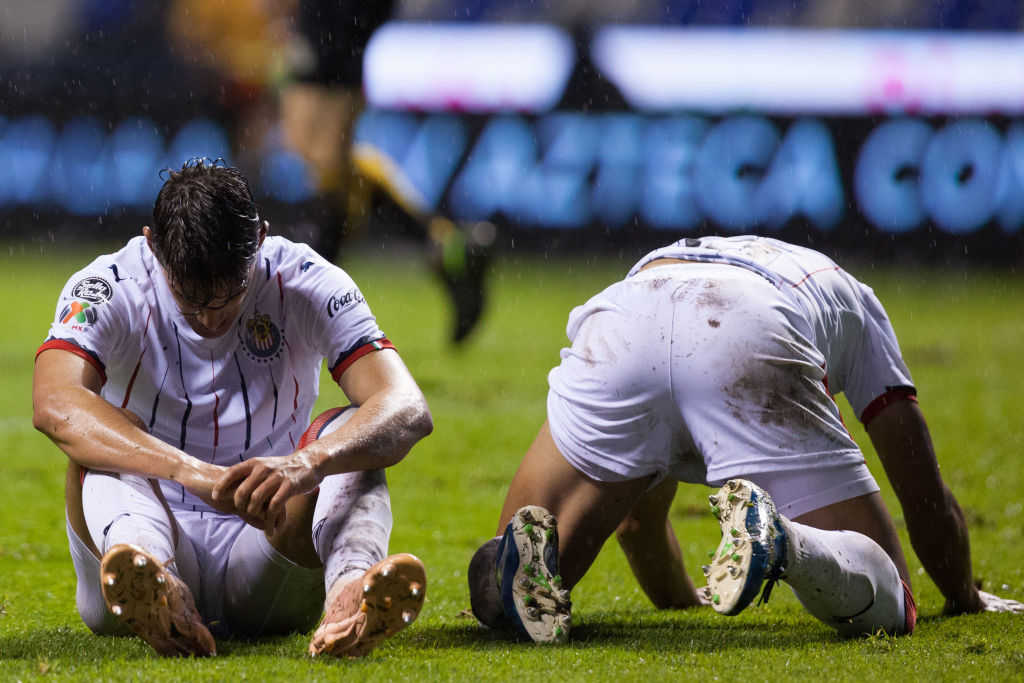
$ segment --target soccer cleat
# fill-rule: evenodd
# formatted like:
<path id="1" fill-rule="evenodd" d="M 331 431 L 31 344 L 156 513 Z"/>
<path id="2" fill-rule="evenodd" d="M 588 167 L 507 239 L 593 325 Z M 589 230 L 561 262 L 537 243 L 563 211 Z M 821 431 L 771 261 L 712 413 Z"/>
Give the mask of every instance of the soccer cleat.
<path id="1" fill-rule="evenodd" d="M 212 656 L 216 654 L 215 642 L 196 609 L 192 595 L 182 581 L 165 570 L 162 563 L 146 551 L 134 545 L 119 544 L 112 547 L 103 557 L 101 562 L 102 592 L 109 609 L 122 622 L 163 656 Z"/>
<path id="2" fill-rule="evenodd" d="M 457 344 L 463 342 L 476 325 L 482 314 L 485 304 L 485 278 L 497 233 L 495 226 L 489 222 L 483 221 L 473 224 L 460 225 L 442 217 L 434 217 L 429 223 L 427 230 L 430 238 L 435 247 L 435 268 L 447 288 L 454 307 L 454 321 L 451 340 Z"/>
<path id="3" fill-rule="evenodd" d="M 426 586 L 426 573 L 422 562 L 413 555 L 404 553 L 389 556 L 374 565 L 359 579 L 348 582 L 334 599 L 310 643 L 309 652 L 312 656 L 327 654 L 337 657 L 357 658 L 369 654 L 379 642 L 393 635 L 410 624 L 418 617 L 424 602 Z"/>
<path id="4" fill-rule="evenodd" d="M 786 554 L 786 535 L 781 518 L 768 494 L 750 481 L 734 479 L 726 482 L 718 493 L 709 497 L 713 513 L 718 520 L 722 531 L 722 539 L 709 564 L 702 567 L 707 580 L 706 594 L 715 610 L 726 615 L 736 615 L 750 604 L 764 586 L 761 601 L 767 601 L 773 587 L 785 570 Z"/>
<path id="5" fill-rule="evenodd" d="M 571 604 L 568 591 L 561 588 L 561 579 L 558 575 L 558 537 L 555 517 L 539 506 L 527 506 L 518 510 L 513 516 L 498 546 L 496 566 L 496 578 L 505 615 L 522 635 L 535 642 L 564 642 L 568 637 L 571 626 Z"/>

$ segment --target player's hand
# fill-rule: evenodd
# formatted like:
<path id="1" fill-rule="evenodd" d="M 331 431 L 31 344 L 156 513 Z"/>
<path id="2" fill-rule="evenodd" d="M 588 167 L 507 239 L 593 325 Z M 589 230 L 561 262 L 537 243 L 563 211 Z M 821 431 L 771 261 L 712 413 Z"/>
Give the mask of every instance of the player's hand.
<path id="1" fill-rule="evenodd" d="M 709 607 L 713 605 L 711 597 L 711 592 L 709 588 L 705 586 L 695 591 L 696 599 L 696 604 L 687 607 Z"/>
<path id="2" fill-rule="evenodd" d="M 1024 603 L 1012 599 L 1000 597 L 984 591 L 977 590 L 978 599 L 972 608 L 966 608 L 947 600 L 944 609 L 945 614 L 953 615 L 967 613 L 990 612 L 1006 612 L 1024 614 Z"/>
<path id="3" fill-rule="evenodd" d="M 989 612 L 1008 612 L 1020 614 L 1024 613 L 1024 603 L 1012 599 L 1000 597 L 983 591 L 979 591 L 979 595 L 983 606 L 982 611 Z"/>
<path id="4" fill-rule="evenodd" d="M 285 457 L 270 457 L 254 458 L 230 467 L 218 480 L 213 489 L 213 500 L 230 503 L 247 517 L 261 520 L 261 525 L 253 524 L 271 534 L 285 523 L 285 503 L 291 497 L 311 491 L 317 487 L 322 479 L 308 459 L 298 453 Z"/>
<path id="5" fill-rule="evenodd" d="M 227 471 L 227 468 L 197 461 L 193 467 L 188 468 L 180 474 L 180 481 L 183 486 L 213 508 L 221 512 L 238 516 L 249 524 L 261 529 L 263 528 L 263 519 L 248 514 L 246 510 L 237 508 L 230 495 L 220 499 L 214 498 L 214 486 Z"/>

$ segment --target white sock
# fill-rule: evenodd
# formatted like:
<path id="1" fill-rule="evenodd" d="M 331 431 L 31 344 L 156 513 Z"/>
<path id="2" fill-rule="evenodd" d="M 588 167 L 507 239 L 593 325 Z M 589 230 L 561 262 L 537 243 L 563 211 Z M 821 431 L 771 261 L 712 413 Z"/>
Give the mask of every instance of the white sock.
<path id="1" fill-rule="evenodd" d="M 160 501 L 147 479 L 140 476 L 88 471 L 83 484 L 83 510 L 89 532 L 102 557 L 114 545 L 125 543 L 139 546 L 162 562 L 165 570 L 177 576 L 195 593 L 200 585 L 198 561 L 191 543 Z"/>
<path id="2" fill-rule="evenodd" d="M 874 634 L 881 630 L 892 636 L 906 631 L 904 589 L 895 564 L 878 544 L 863 534 L 851 531 L 827 531 L 783 519 L 783 525 L 787 534 L 786 570 L 781 578 L 789 584 L 800 603 L 815 617 L 834 628 L 842 635 Z"/>
<path id="3" fill-rule="evenodd" d="M 390 498 L 384 471 L 376 470 L 333 475 L 325 478 L 321 484 L 313 520 L 313 543 L 325 567 L 324 576 L 326 590 L 330 599 L 332 588 L 360 575 L 387 555 L 388 543 L 392 525 Z"/>

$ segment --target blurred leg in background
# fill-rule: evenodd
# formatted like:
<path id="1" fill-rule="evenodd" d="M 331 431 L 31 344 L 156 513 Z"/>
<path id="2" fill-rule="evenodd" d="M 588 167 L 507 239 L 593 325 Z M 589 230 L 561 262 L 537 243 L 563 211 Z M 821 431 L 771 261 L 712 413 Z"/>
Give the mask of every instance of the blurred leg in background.
<path id="1" fill-rule="evenodd" d="M 394 1 L 366 3 L 329 0 L 299 0 L 296 15 L 297 39 L 291 57 L 294 80 L 281 90 L 280 109 L 284 143 L 305 160 L 312 174 L 316 194 L 308 204 L 309 242 L 321 255 L 332 261 L 338 258 L 344 243 L 367 230 L 373 191 L 378 190 L 405 213 L 415 226 L 416 236 L 430 244 L 432 266 L 444 283 L 455 309 L 451 338 L 456 344 L 465 340 L 478 321 L 484 308 L 484 278 L 496 232 L 490 223 L 459 224 L 418 200 L 396 165 L 381 159 L 381 154 L 353 154 L 354 130 L 365 105 L 362 87 L 364 50 L 374 31 L 392 16 Z"/>

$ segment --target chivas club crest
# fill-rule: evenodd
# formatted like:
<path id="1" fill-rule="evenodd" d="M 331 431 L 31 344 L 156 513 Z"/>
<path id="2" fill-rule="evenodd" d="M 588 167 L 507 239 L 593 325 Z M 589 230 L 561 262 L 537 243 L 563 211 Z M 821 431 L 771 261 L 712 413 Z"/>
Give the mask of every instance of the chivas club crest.
<path id="1" fill-rule="evenodd" d="M 260 314 L 257 310 L 252 317 L 245 321 L 243 339 L 246 350 L 252 359 L 259 362 L 268 362 L 274 360 L 280 355 L 282 343 L 282 336 L 278 327 L 271 319 L 270 314 Z"/>

